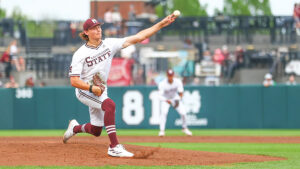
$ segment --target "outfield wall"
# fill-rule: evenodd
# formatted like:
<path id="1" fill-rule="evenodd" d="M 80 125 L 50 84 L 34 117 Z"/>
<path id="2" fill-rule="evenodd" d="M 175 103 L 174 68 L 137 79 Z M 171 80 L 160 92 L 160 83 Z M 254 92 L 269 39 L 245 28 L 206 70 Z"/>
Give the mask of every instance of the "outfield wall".
<path id="1" fill-rule="evenodd" d="M 185 87 L 185 91 L 183 101 L 186 106 L 188 114 L 188 123 L 191 128 L 300 128 L 300 86 L 277 86 L 266 88 L 260 85 L 253 85 L 251 86 L 229 86 L 209 87 L 205 86 L 195 87 Z M 0 129 L 65 129 L 69 120 L 75 118 L 81 123 L 89 121 L 88 107 L 79 102 L 75 97 L 74 88 L 70 87 L 48 87 L 44 88 L 30 88 L 8 89 L 0 89 Z M 157 97 L 157 88 L 146 86 L 137 86 L 133 87 L 110 87 L 108 92 L 110 97 L 116 102 L 116 123 L 118 128 L 158 128 L 159 116 L 159 101 Z M 179 115 L 171 108 L 168 115 L 167 128 L 180 128 L 181 122 Z"/>

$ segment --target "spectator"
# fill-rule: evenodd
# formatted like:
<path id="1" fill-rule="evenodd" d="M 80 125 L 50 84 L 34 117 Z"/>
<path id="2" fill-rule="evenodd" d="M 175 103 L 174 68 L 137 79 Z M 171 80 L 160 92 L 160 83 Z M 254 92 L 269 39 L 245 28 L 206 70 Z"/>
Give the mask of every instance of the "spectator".
<path id="1" fill-rule="evenodd" d="M 273 86 L 277 83 L 272 79 L 272 75 L 269 73 L 267 73 L 264 78 L 266 79 L 263 81 L 263 85 L 266 87 Z"/>
<path id="2" fill-rule="evenodd" d="M 5 85 L 4 87 L 7 88 L 18 88 L 19 86 L 19 85 L 16 81 L 15 83 L 15 79 L 14 76 L 10 76 L 9 80 Z"/>
<path id="3" fill-rule="evenodd" d="M 207 50 L 203 52 L 203 60 L 206 61 L 212 61 L 212 57 L 210 52 L 211 51 Z"/>
<path id="4" fill-rule="evenodd" d="M 225 61 L 226 60 L 228 59 L 230 54 L 227 46 L 225 45 L 222 46 L 222 51 L 221 52 L 224 57 Z"/>
<path id="5" fill-rule="evenodd" d="M 20 67 L 20 71 L 25 71 L 26 67 L 24 66 L 26 66 L 26 62 L 24 58 L 21 56 L 19 56 L 18 60 Z"/>
<path id="6" fill-rule="evenodd" d="M 34 87 L 34 82 L 32 77 L 28 77 L 30 78 L 26 79 L 25 86 L 26 87 Z"/>
<path id="7" fill-rule="evenodd" d="M 41 87 L 45 87 L 46 86 L 46 82 L 42 81 L 41 81 L 39 86 Z"/>
<path id="8" fill-rule="evenodd" d="M 158 18 L 158 17 L 155 12 L 155 8 L 153 4 L 149 3 L 145 3 L 144 11 L 136 17 L 143 19 L 147 19 L 150 21 L 148 22 L 154 23 Z"/>
<path id="9" fill-rule="evenodd" d="M 122 17 L 119 11 L 119 6 L 115 6 L 113 11 L 112 14 L 112 22 L 114 26 L 116 29 L 117 34 L 119 35 L 121 30 L 122 18 Z"/>
<path id="10" fill-rule="evenodd" d="M 128 15 L 129 20 L 131 21 L 136 20 L 136 12 L 133 4 L 131 4 L 130 7 Z"/>
<path id="11" fill-rule="evenodd" d="M 104 14 L 104 22 L 107 24 L 109 24 L 113 22 L 112 17 L 112 9 L 111 8 L 107 8 Z"/>
<path id="12" fill-rule="evenodd" d="M 137 71 L 138 72 L 134 74 L 133 77 L 134 85 L 144 85 L 145 83 L 145 78 L 143 77 L 145 77 L 144 73 L 144 69 L 141 67 L 139 67 Z"/>
<path id="13" fill-rule="evenodd" d="M 297 85 L 297 82 L 295 80 L 295 75 L 293 74 L 292 73 L 289 77 L 289 79 L 286 83 L 286 85 Z"/>
<path id="14" fill-rule="evenodd" d="M 70 27 L 72 39 L 75 39 L 77 35 L 76 33 L 77 31 L 77 24 L 75 22 L 71 22 L 70 25 Z"/>
<path id="15" fill-rule="evenodd" d="M 116 28 L 114 28 L 113 23 L 112 13 L 112 9 L 111 8 L 107 8 L 104 14 L 104 21 L 106 26 L 105 33 L 106 36 L 115 36 L 117 32 Z"/>
<path id="16" fill-rule="evenodd" d="M 155 5 L 154 4 L 150 2 L 150 3 L 146 5 L 147 7 L 146 6 L 147 10 L 148 14 L 149 12 L 149 16 L 150 22 L 154 23 L 158 18 L 157 14 L 156 16 Z"/>
<path id="17" fill-rule="evenodd" d="M 10 45 L 9 47 L 9 51 L 11 59 L 11 63 L 15 66 L 18 72 L 21 71 L 25 71 L 25 61 L 22 56 L 18 57 L 18 53 L 17 40 L 13 40 Z"/>
<path id="18" fill-rule="evenodd" d="M 295 3 L 294 5 L 294 9 L 293 14 L 294 22 L 296 30 L 297 35 L 300 35 L 300 5 L 299 3 Z"/>
<path id="19" fill-rule="evenodd" d="M 222 53 L 222 50 L 219 48 L 217 48 L 214 52 L 214 54 L 213 59 L 215 63 L 222 65 L 224 64 L 225 57 L 224 56 Z"/>
<path id="20" fill-rule="evenodd" d="M 233 56 L 231 55 L 230 54 L 227 60 L 228 68 L 227 76 L 227 80 L 228 80 L 234 77 L 235 71 L 240 68 L 244 65 L 244 51 L 242 47 L 241 46 L 237 46 L 235 52 L 235 54 Z"/>
<path id="21" fill-rule="evenodd" d="M 5 64 L 5 68 L 4 69 L 5 73 L 5 77 L 8 78 L 10 77 L 10 75 L 12 68 L 11 62 L 11 58 L 9 54 L 10 52 L 10 48 L 8 47 L 4 53 L 3 53 L 1 58 L 1 62 Z"/>
<path id="22" fill-rule="evenodd" d="M 222 54 L 224 59 L 223 64 L 222 71 L 224 74 L 228 74 L 229 60 L 230 53 L 227 46 L 225 45 L 223 45 L 222 48 L 221 54 Z"/>
<path id="23" fill-rule="evenodd" d="M 192 82 L 191 85 L 196 86 L 200 85 L 200 78 L 198 77 L 194 77 Z"/>
<path id="24" fill-rule="evenodd" d="M 184 47 L 186 49 L 193 49 L 194 47 L 192 40 L 191 40 L 187 38 L 187 39 L 184 40 L 183 48 Z"/>
<path id="25" fill-rule="evenodd" d="M 137 17 L 135 7 L 132 3 L 129 7 L 128 20 L 125 24 L 125 30 L 127 27 L 127 34 L 129 35 L 133 35 L 137 33 L 143 25 L 144 23 L 141 22 L 136 20 Z"/>
<path id="26" fill-rule="evenodd" d="M 242 47 L 238 45 L 236 48 L 235 53 L 235 59 L 237 63 L 238 68 L 239 67 L 242 67 L 244 64 L 244 51 Z"/>

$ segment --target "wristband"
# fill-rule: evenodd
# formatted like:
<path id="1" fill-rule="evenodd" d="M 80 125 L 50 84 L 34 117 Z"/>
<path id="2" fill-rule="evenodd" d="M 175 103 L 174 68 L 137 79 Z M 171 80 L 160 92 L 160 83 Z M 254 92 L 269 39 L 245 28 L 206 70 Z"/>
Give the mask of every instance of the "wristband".
<path id="1" fill-rule="evenodd" d="M 92 90 L 93 85 L 90 85 L 89 90 L 90 93 L 93 93 Z"/>

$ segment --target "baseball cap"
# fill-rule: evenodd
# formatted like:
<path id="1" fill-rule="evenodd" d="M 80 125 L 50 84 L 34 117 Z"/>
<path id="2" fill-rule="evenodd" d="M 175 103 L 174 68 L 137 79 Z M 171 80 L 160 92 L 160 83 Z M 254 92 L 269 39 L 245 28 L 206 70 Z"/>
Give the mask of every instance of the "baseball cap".
<path id="1" fill-rule="evenodd" d="M 97 20 L 93 18 L 90 18 L 86 20 L 83 25 L 83 30 L 86 31 L 91 28 L 98 25 L 102 25 L 103 24 L 97 21 Z"/>
<path id="2" fill-rule="evenodd" d="M 174 75 L 174 71 L 172 69 L 168 69 L 167 72 L 168 77 L 169 76 L 173 76 Z"/>
<path id="3" fill-rule="evenodd" d="M 269 73 L 268 73 L 265 75 L 265 79 L 272 79 L 272 75 Z"/>

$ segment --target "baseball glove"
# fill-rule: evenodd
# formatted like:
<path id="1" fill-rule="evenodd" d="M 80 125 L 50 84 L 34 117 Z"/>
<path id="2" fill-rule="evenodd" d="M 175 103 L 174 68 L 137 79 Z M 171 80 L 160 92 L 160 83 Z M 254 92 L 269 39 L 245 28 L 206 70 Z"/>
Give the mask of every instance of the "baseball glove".
<path id="1" fill-rule="evenodd" d="M 93 77 L 92 82 L 93 85 L 100 87 L 101 91 L 101 96 L 102 94 L 103 93 L 105 89 L 105 84 L 104 86 L 105 83 L 100 76 L 100 73 L 96 73 Z"/>
<path id="2" fill-rule="evenodd" d="M 179 105 L 179 100 L 175 100 L 175 102 L 173 106 L 175 108 L 177 108 Z"/>

